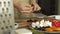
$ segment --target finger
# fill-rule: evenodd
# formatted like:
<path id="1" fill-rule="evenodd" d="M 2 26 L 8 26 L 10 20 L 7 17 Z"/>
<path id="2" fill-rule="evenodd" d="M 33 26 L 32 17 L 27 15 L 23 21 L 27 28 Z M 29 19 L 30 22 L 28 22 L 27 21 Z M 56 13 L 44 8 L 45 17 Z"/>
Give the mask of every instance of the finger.
<path id="1" fill-rule="evenodd" d="M 28 11 L 32 9 L 29 8 L 23 8 L 22 11 Z"/>
<path id="2" fill-rule="evenodd" d="M 24 6 L 30 8 L 32 6 L 29 5 Z"/>
<path id="3" fill-rule="evenodd" d="M 19 11 L 24 14 L 27 13 L 31 13 L 31 11 Z"/>
<path id="4" fill-rule="evenodd" d="M 28 8 L 29 7 L 25 7 L 21 9 L 23 10 L 21 11 L 32 11 L 32 7 Z"/>
<path id="5" fill-rule="evenodd" d="M 25 2 L 25 7 L 31 8 L 30 7 L 32 6 L 30 4 L 26 3 Z"/>
<path id="6" fill-rule="evenodd" d="M 33 12 L 33 6 L 32 8 L 31 6 L 29 11 Z"/>
<path id="7" fill-rule="evenodd" d="M 37 11 L 41 10 L 41 8 L 39 7 L 37 7 Z"/>
<path id="8" fill-rule="evenodd" d="M 34 12 L 35 11 L 37 10 L 35 5 L 33 8 Z"/>
<path id="9" fill-rule="evenodd" d="M 35 11 L 37 11 L 41 10 L 41 7 L 37 6 Z"/>

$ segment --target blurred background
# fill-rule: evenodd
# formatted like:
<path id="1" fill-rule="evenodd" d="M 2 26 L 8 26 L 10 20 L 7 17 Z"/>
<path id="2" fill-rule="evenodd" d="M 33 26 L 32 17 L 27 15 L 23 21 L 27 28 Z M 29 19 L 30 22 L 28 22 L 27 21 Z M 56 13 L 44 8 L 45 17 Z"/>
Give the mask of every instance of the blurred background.
<path id="1" fill-rule="evenodd" d="M 42 7 L 41 12 L 46 15 L 53 15 L 60 14 L 60 9 L 59 11 L 60 7 L 60 0 L 38 0 L 38 4 Z"/>

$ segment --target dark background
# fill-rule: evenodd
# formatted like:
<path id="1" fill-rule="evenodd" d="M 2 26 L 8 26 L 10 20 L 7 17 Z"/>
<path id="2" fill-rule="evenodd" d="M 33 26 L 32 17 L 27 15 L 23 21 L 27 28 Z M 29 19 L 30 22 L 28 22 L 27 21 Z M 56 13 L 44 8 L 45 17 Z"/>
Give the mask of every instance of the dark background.
<path id="1" fill-rule="evenodd" d="M 46 15 L 57 15 L 57 12 L 58 0 L 38 0 L 38 3 L 41 8 L 42 8 L 41 11 L 35 13 L 39 13 L 39 12 Z"/>

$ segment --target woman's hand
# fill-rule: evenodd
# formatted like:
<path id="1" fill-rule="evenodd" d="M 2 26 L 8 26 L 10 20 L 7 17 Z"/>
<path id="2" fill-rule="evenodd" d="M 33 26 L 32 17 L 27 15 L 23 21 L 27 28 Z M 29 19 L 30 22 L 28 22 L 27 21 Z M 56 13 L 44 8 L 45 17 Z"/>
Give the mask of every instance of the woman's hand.
<path id="1" fill-rule="evenodd" d="M 37 11 L 41 10 L 41 7 L 36 3 L 34 3 L 33 6 L 33 11 Z"/>
<path id="2" fill-rule="evenodd" d="M 30 4 L 26 3 L 20 3 L 20 5 L 19 10 L 21 14 L 26 15 L 28 15 L 33 12 L 32 11 L 33 8 Z"/>

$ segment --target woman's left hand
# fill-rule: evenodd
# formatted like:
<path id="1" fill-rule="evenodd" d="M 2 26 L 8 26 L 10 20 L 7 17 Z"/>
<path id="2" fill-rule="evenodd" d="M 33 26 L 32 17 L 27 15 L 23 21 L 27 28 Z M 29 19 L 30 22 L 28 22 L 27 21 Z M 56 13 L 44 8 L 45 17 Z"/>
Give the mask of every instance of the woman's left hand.
<path id="1" fill-rule="evenodd" d="M 37 11 L 41 10 L 41 7 L 36 3 L 34 3 L 33 6 L 33 11 Z"/>

